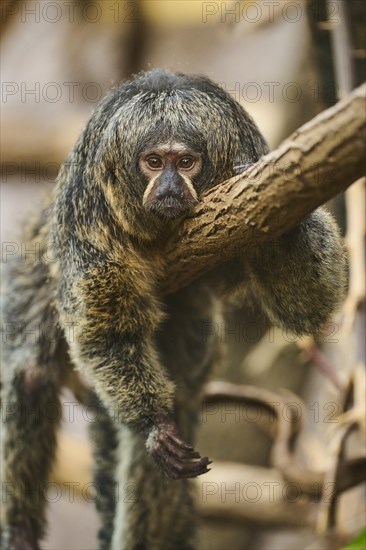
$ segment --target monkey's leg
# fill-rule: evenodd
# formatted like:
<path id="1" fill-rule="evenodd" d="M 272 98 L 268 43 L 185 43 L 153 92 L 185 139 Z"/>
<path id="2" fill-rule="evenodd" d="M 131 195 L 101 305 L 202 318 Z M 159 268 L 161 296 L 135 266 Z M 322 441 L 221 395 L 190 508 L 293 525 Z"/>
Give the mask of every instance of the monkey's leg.
<path id="1" fill-rule="evenodd" d="M 45 532 L 46 485 L 55 455 L 56 443 L 56 430 L 61 417 L 61 411 L 57 385 L 51 380 L 37 367 L 32 367 L 22 370 L 14 371 L 5 379 L 2 397 L 2 492 L 1 514 L 2 518 L 2 550 L 34 550 L 39 548 L 39 542 Z"/>
<path id="2" fill-rule="evenodd" d="M 188 479 L 169 480 L 159 469 L 156 463 L 146 451 L 146 444 L 142 435 L 130 428 L 122 427 L 120 433 L 120 443 L 118 454 L 120 462 L 117 471 L 117 487 L 118 501 L 112 546 L 113 550 L 129 549 L 164 550 L 190 549 L 195 547 L 197 516 L 195 501 L 195 483 Z M 216 338 L 211 334 L 205 338 L 205 328 L 208 324 L 212 325 L 215 302 L 204 281 L 202 287 L 194 285 L 171 297 L 166 301 L 165 306 L 168 316 L 157 336 L 157 341 L 160 359 L 169 372 L 176 385 L 175 417 L 181 436 L 193 445 L 200 408 L 202 387 L 207 378 L 216 346 Z"/>
<path id="3" fill-rule="evenodd" d="M 117 432 L 116 427 L 109 415 L 107 411 L 94 394 L 90 400 L 90 404 L 96 411 L 95 419 L 90 425 L 90 432 L 94 445 L 94 458 L 95 464 L 94 477 L 94 481 L 96 493 L 96 506 L 101 518 L 102 525 L 98 535 L 100 550 L 109 550 L 112 538 L 114 519 L 117 498 L 116 493 L 115 473 L 116 463 L 116 451 L 118 444 Z"/>
<path id="4" fill-rule="evenodd" d="M 61 419 L 59 392 L 65 345 L 58 324 L 58 320 L 50 300 L 52 295 L 48 266 L 40 262 L 35 262 L 31 254 L 25 258 L 16 258 L 7 264 L 3 279 L 4 295 L 2 301 L 2 401 L 1 436 L 2 498 L 1 502 L 2 550 L 33 550 L 39 548 L 39 542 L 45 532 L 45 512 L 47 497 L 47 483 L 56 452 L 56 431 Z M 42 244 L 42 237 L 35 232 L 34 240 Z"/>
<path id="5" fill-rule="evenodd" d="M 194 483 L 191 479 L 171 480 L 166 477 L 146 450 L 144 437 L 127 427 L 123 427 L 120 432 L 120 443 L 118 453 L 120 461 L 117 470 L 116 478 L 117 482 L 116 491 L 118 501 L 117 505 L 112 546 L 112 550 L 173 550 L 194 548 L 194 544 L 196 517 L 194 510 Z"/>

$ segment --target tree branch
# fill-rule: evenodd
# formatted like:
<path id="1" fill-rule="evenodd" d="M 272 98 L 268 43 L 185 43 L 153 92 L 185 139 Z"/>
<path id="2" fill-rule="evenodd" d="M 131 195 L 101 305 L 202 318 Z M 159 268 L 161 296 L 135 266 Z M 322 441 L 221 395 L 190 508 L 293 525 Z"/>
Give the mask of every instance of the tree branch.
<path id="1" fill-rule="evenodd" d="M 243 252 L 245 248 L 262 243 L 287 232 L 297 225 L 316 208 L 344 190 L 365 173 L 364 163 L 366 88 L 364 83 L 346 98 L 317 116 L 299 129 L 277 148 L 243 173 L 206 192 L 192 216 L 183 223 L 180 230 L 169 243 L 167 249 L 168 260 L 163 291 L 172 292 L 184 286 L 205 272 Z"/>
<path id="2" fill-rule="evenodd" d="M 276 429 L 273 435 L 273 443 L 271 455 L 271 463 L 276 472 L 282 475 L 283 479 L 293 484 L 304 494 L 315 496 L 321 495 L 326 487 L 328 471 L 315 471 L 298 462 L 294 453 L 294 447 L 301 428 L 301 417 L 298 412 L 305 408 L 298 396 L 289 398 L 262 388 L 245 385 L 239 385 L 221 381 L 213 381 L 206 385 L 204 398 L 206 403 L 213 403 L 223 401 L 253 405 L 258 405 L 267 410 L 276 421 Z M 338 495 L 366 480 L 366 457 L 358 457 L 349 461 L 345 461 L 335 466 L 333 483 L 334 487 L 334 494 Z"/>

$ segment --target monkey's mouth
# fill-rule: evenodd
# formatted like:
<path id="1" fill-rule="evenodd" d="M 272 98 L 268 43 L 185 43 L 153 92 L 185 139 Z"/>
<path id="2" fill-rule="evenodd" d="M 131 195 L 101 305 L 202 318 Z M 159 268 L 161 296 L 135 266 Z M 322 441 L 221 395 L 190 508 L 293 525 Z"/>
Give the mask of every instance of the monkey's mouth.
<path id="1" fill-rule="evenodd" d="M 168 196 L 161 199 L 155 199 L 144 204 L 146 209 L 150 212 L 160 218 L 167 220 L 178 219 L 176 218 L 182 217 L 191 211 L 197 201 L 193 199 L 185 199 L 179 200 L 174 197 Z"/>

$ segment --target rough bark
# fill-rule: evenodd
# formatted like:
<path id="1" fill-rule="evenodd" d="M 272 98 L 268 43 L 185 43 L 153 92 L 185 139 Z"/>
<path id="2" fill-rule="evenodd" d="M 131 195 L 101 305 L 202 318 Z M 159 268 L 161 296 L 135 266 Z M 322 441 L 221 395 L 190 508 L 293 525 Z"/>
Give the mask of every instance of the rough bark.
<path id="1" fill-rule="evenodd" d="M 363 84 L 342 101 L 318 115 L 295 132 L 274 151 L 270 153 L 243 173 L 206 192 L 192 216 L 183 223 L 180 230 L 169 243 L 167 249 L 168 258 L 164 291 L 168 293 L 181 288 L 205 272 L 240 253 L 245 255 L 245 249 L 280 236 L 299 224 L 309 213 L 348 187 L 365 173 L 365 163 L 364 159 L 366 119 L 366 85 Z"/>

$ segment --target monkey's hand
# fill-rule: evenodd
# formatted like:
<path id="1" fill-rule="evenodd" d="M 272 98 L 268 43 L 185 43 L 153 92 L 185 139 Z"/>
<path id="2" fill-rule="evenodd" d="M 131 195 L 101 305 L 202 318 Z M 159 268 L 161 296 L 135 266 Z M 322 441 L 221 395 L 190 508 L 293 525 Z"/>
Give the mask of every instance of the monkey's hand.
<path id="1" fill-rule="evenodd" d="M 211 463 L 207 457 L 202 458 L 198 452 L 194 451 L 193 447 L 182 441 L 178 435 L 178 429 L 173 419 L 167 414 L 157 417 L 153 427 L 149 433 L 146 443 L 147 449 L 151 455 L 158 463 L 168 477 L 175 480 L 180 479 L 194 477 L 201 475 L 209 471 L 207 466 Z"/>

